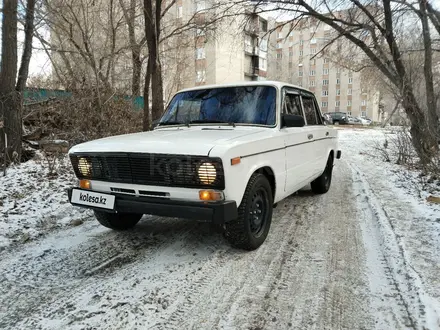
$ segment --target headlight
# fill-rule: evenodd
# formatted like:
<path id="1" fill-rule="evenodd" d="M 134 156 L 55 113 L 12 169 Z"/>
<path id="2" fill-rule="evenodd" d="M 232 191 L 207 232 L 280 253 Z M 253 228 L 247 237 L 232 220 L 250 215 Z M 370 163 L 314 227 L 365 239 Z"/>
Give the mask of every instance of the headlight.
<path id="1" fill-rule="evenodd" d="M 205 184 L 211 184 L 215 181 L 217 176 L 217 172 L 215 167 L 213 164 L 209 163 L 203 163 L 199 166 L 198 171 L 198 175 L 201 182 Z"/>
<path id="2" fill-rule="evenodd" d="M 79 171 L 84 177 L 88 177 L 91 176 L 91 165 L 88 159 L 84 158 L 85 157 L 80 157 L 78 161 L 78 167 Z"/>

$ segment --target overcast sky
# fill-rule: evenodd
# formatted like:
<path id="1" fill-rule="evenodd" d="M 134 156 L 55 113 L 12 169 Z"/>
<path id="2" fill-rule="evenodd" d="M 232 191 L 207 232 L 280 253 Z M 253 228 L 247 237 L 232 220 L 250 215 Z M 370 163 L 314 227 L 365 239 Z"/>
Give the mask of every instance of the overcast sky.
<path id="1" fill-rule="evenodd" d="M 51 71 L 51 65 L 49 60 L 47 56 L 44 51 L 40 42 L 34 38 L 33 43 L 34 48 L 30 64 L 30 76 L 46 76 L 50 75 Z M 20 24 L 18 37 L 19 43 L 19 58 L 21 57 L 21 53 L 24 37 L 23 28 Z M 289 15 L 281 14 L 273 12 L 263 15 L 266 16 L 270 16 L 279 20 L 285 20 L 289 18 Z M 431 0 L 432 4 L 440 10 L 440 0 Z M 40 31 L 40 33 L 44 33 L 47 39 L 49 36 L 48 31 Z M 2 14 L 0 12 L 0 31 L 1 29 Z M 0 0 L 0 8 L 3 7 L 3 0 Z M 1 33 L 0 35 L 0 45 L 1 43 Z"/>

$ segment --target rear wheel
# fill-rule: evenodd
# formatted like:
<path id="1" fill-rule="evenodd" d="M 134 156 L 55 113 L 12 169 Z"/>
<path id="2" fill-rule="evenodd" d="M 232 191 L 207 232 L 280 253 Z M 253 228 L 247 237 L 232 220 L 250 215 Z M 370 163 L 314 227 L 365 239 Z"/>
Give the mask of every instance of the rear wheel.
<path id="1" fill-rule="evenodd" d="M 144 214 L 124 213 L 110 213 L 101 211 L 93 210 L 96 218 L 100 224 L 108 228 L 116 230 L 126 230 L 131 228 L 135 226 L 139 222 L 143 215 Z"/>
<path id="2" fill-rule="evenodd" d="M 312 191 L 316 194 L 322 194 L 327 193 L 331 185 L 332 176 L 333 164 L 333 157 L 334 156 L 330 155 L 327 162 L 326 167 L 324 171 L 321 176 L 314 180 L 311 184 Z"/>
<path id="3" fill-rule="evenodd" d="M 273 204 L 272 190 L 269 181 L 263 174 L 256 173 L 250 178 L 241 203 L 238 209 L 238 219 L 232 221 L 225 224 L 225 238 L 235 247 L 247 250 L 254 250 L 263 244 L 268 234 L 270 227 L 272 218 Z"/>

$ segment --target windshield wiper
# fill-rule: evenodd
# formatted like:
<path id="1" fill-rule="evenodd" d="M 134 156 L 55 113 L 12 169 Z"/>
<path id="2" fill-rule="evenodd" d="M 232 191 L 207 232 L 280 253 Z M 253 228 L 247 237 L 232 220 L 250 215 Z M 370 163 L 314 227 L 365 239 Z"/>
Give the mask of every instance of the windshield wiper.
<path id="1" fill-rule="evenodd" d="M 175 121 L 169 121 L 165 122 L 160 122 L 159 121 L 158 126 L 173 125 L 184 125 L 188 126 L 188 124 L 186 123 Z"/>
<path id="2" fill-rule="evenodd" d="M 209 124 L 210 123 L 216 123 L 227 124 L 231 126 L 235 127 L 235 123 L 233 122 L 229 122 L 217 120 L 193 120 L 189 121 L 189 124 L 205 123 Z"/>

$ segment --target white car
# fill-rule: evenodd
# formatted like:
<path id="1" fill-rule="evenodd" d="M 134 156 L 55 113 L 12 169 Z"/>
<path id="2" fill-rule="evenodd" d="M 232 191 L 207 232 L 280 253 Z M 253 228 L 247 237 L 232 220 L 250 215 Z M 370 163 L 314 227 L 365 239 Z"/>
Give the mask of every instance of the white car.
<path id="1" fill-rule="evenodd" d="M 311 183 L 312 191 L 321 195 L 329 190 L 334 162 L 342 156 L 338 148 L 337 131 L 325 125 L 314 95 L 305 89 L 279 82 L 264 81 L 222 85 L 202 86 L 180 91 L 173 98 L 153 131 L 110 137 L 88 142 L 72 147 L 69 154 L 75 173 L 79 180 L 78 187 L 68 189 L 69 200 L 73 205 L 92 208 L 98 221 L 104 226 L 118 230 L 128 229 L 136 225 L 144 214 L 188 218 L 211 222 L 222 229 L 226 238 L 236 247 L 248 250 L 256 249 L 265 241 L 270 228 L 273 208 L 278 202 Z"/>

